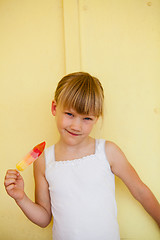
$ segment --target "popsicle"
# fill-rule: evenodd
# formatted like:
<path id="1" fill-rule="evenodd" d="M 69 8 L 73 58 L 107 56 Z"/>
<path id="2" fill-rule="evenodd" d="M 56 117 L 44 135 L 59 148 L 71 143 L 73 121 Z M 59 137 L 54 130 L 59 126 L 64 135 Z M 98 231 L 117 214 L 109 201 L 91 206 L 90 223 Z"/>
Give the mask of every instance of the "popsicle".
<path id="1" fill-rule="evenodd" d="M 16 168 L 20 171 L 22 171 L 36 160 L 42 153 L 45 147 L 46 143 L 44 142 L 41 143 L 37 145 L 25 156 L 23 160 L 17 163 Z"/>

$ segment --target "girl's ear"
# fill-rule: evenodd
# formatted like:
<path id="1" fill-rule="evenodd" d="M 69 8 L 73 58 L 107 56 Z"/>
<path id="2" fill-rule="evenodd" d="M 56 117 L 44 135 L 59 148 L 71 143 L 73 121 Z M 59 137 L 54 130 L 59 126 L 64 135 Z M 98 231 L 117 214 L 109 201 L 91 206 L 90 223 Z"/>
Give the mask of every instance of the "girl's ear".
<path id="1" fill-rule="evenodd" d="M 53 116 L 57 115 L 56 114 L 56 108 L 57 104 L 56 106 L 56 101 L 53 100 L 52 103 L 51 111 L 52 111 Z"/>

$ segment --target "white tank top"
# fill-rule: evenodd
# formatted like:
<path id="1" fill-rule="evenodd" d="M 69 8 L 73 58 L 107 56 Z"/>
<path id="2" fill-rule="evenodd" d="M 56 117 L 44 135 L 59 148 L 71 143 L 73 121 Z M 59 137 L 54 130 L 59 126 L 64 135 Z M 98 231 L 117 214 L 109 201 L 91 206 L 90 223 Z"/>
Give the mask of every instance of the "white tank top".
<path id="1" fill-rule="evenodd" d="M 95 154 L 83 157 L 84 158 L 64 161 L 55 161 L 54 145 L 45 150 L 46 168 L 45 172 L 47 181 L 48 181 L 51 200 L 52 215 L 54 219 L 53 224 L 53 240 L 120 240 L 117 218 L 117 211 L 115 199 L 115 182 L 114 175 L 111 171 L 110 166 L 105 153 L 105 140 L 101 139 L 96 141 L 96 145 Z"/>

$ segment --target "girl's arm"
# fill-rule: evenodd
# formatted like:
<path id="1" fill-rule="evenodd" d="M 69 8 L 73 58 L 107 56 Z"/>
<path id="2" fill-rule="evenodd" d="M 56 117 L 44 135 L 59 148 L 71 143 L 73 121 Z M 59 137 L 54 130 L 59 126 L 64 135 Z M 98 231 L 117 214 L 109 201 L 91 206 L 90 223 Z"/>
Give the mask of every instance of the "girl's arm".
<path id="1" fill-rule="evenodd" d="M 150 214 L 160 227 L 160 205 L 159 203 L 149 188 L 143 183 L 134 169 L 128 161 L 123 153 L 117 145 L 111 142 L 106 142 L 106 154 L 110 163 L 111 168 L 112 172 L 122 180 L 126 185 L 130 191 L 131 193 L 135 198 L 137 200 L 141 203 L 145 210 Z"/>
<path id="2" fill-rule="evenodd" d="M 20 174 L 17 170 L 8 170 L 6 174 L 4 183 L 7 193 L 15 200 L 17 204 L 28 218 L 34 223 L 40 226 L 41 227 L 45 227 L 50 223 L 51 219 L 50 201 L 48 189 L 48 185 L 44 175 L 44 171 L 43 168 L 45 163 L 44 162 L 44 153 L 43 155 L 39 157 L 40 158 L 36 160 L 34 169 L 35 181 L 35 203 L 28 198 L 24 191 L 24 184 L 23 179 Z"/>

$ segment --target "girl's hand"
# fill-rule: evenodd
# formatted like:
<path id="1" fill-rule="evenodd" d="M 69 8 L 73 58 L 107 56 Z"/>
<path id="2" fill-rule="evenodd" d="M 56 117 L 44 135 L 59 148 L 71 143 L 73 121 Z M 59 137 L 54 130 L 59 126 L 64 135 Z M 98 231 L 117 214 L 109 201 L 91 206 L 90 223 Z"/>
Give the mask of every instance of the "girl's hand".
<path id="1" fill-rule="evenodd" d="M 8 170 L 6 173 L 4 183 L 5 188 L 9 196 L 16 200 L 17 201 L 22 200 L 24 196 L 25 192 L 24 194 L 24 182 L 22 177 L 18 171 L 16 170 Z"/>

